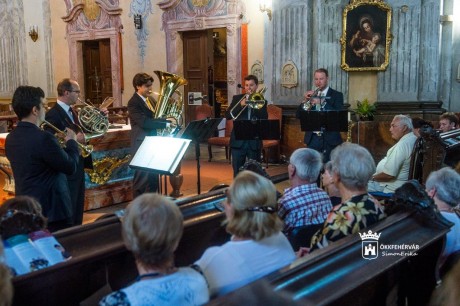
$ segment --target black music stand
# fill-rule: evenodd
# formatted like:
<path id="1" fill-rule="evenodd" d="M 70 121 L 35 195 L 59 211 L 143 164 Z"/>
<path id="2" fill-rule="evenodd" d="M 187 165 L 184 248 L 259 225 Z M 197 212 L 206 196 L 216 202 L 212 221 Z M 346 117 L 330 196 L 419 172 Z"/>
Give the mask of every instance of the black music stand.
<path id="1" fill-rule="evenodd" d="M 235 140 L 280 140 L 280 121 L 276 119 L 256 119 L 254 120 L 235 120 L 234 122 Z"/>
<path id="2" fill-rule="evenodd" d="M 323 110 L 321 111 L 301 111 L 300 116 L 301 130 L 309 132 L 318 132 L 322 134 L 326 132 L 339 132 L 348 130 L 348 110 Z M 324 137 L 322 137 L 322 147 L 324 151 Z"/>
<path id="3" fill-rule="evenodd" d="M 222 118 L 206 118 L 208 119 L 201 120 L 191 121 L 187 126 L 181 136 L 181 138 L 189 139 L 193 141 L 195 145 L 195 151 L 197 166 L 197 193 L 199 194 L 201 193 L 200 170 L 200 143 L 206 140 L 211 137 L 218 126 L 222 120 Z"/>

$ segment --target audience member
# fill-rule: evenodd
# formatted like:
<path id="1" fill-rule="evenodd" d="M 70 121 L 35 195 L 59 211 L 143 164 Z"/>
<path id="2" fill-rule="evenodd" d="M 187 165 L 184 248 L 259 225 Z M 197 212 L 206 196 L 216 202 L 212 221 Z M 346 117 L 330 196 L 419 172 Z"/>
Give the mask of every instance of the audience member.
<path id="1" fill-rule="evenodd" d="M 180 210 L 173 201 L 159 194 L 146 193 L 136 198 L 127 208 L 125 215 L 122 220 L 122 234 L 126 246 L 134 255 L 139 275 L 135 283 L 127 287 L 109 294 L 100 301 L 99 305 L 201 305 L 208 302 L 209 296 L 206 280 L 197 270 L 188 267 L 176 268 L 174 264 L 174 253 L 179 243 L 183 230 L 183 217 Z"/>
<path id="2" fill-rule="evenodd" d="M 453 130 L 458 129 L 459 122 L 459 118 L 452 112 L 447 112 L 443 114 L 439 117 L 440 132 L 448 132 Z M 450 167 L 455 168 L 459 165 L 460 157 L 460 146 L 452 149 L 447 150 L 446 155 L 444 159 L 444 164 Z"/>
<path id="3" fill-rule="evenodd" d="M 8 306 L 12 304 L 13 294 L 13 288 L 11 280 L 11 276 L 10 272 L 8 268 L 5 264 L 5 259 L 3 249 L 2 239 L 0 239 L 0 306 Z"/>
<path id="4" fill-rule="evenodd" d="M 427 125 L 433 128 L 433 127 L 432 123 L 423 119 L 419 117 L 414 117 L 410 120 L 412 120 L 413 130 L 413 132 L 416 137 L 420 137 L 420 130 L 422 127 Z"/>
<path id="5" fill-rule="evenodd" d="M 295 254 L 287 239 L 281 232 L 282 222 L 276 213 L 276 189 L 271 181 L 255 173 L 248 171 L 242 171 L 236 177 L 227 191 L 227 197 L 224 203 L 226 218 L 226 231 L 233 235 L 230 241 L 221 246 L 208 248 L 200 259 L 195 263 L 202 268 L 209 283 L 211 296 L 224 294 L 241 287 L 274 271 L 290 264 L 295 258 Z"/>
<path id="6" fill-rule="evenodd" d="M 412 122 L 409 117 L 402 115 L 396 115 L 391 122 L 390 132 L 393 139 L 394 139 L 398 142 L 388 150 L 386 155 L 378 164 L 375 172 L 369 185 L 369 192 L 376 192 L 393 193 L 396 189 L 404 184 L 408 180 L 410 164 L 410 160 L 414 145 L 417 138 L 412 131 Z"/>
<path id="7" fill-rule="evenodd" d="M 446 132 L 457 129 L 459 124 L 459 119 L 455 113 L 451 112 L 447 112 L 440 115 L 439 120 L 439 128 L 442 132 Z"/>
<path id="8" fill-rule="evenodd" d="M 321 176 L 323 189 L 327 192 L 331 200 L 332 205 L 336 205 L 341 203 L 341 198 L 340 193 L 337 187 L 334 183 L 332 175 L 332 162 L 330 161 L 324 165 L 324 171 Z"/>
<path id="9" fill-rule="evenodd" d="M 245 164 L 241 167 L 239 171 L 247 170 L 258 174 L 261 175 L 269 180 L 271 180 L 271 179 L 270 175 L 266 172 L 261 163 L 255 160 L 251 159 L 249 159 L 249 160 L 245 162 Z M 277 199 L 279 199 L 282 195 L 281 193 L 277 191 Z"/>
<path id="10" fill-rule="evenodd" d="M 430 306 L 458 306 L 460 299 L 460 286 L 459 288 L 460 280 L 460 262 L 458 262 L 448 274 L 441 284 L 434 292 L 430 302 Z"/>
<path id="11" fill-rule="evenodd" d="M 278 206 L 278 214 L 284 222 L 284 227 L 283 232 L 289 237 L 294 229 L 312 225 L 319 225 L 323 224 L 328 214 L 332 208 L 332 204 L 328 195 L 325 191 L 318 187 L 316 183 L 322 167 L 322 158 L 320 152 L 307 148 L 301 148 L 294 151 L 290 158 L 288 169 L 288 174 L 291 187 L 286 189 L 283 196 L 279 199 Z"/>
<path id="12" fill-rule="evenodd" d="M 42 213 L 42 209 L 38 201 L 31 197 L 27 196 L 17 196 L 4 202 L 0 207 L 0 235 L 3 239 L 7 239 L 10 237 L 21 234 L 28 234 L 40 230 L 45 230 L 47 223 L 46 219 Z"/>
<path id="13" fill-rule="evenodd" d="M 311 241 L 311 249 L 322 248 L 328 246 L 330 242 L 336 241 L 348 235 L 356 233 L 372 225 L 385 217 L 383 210 L 378 201 L 367 193 L 367 186 L 368 182 L 375 170 L 375 164 L 371 155 L 367 149 L 356 144 L 348 143 L 344 143 L 332 151 L 331 156 L 333 180 L 339 191 L 342 199 L 342 203 L 333 207 L 332 211 L 328 215 L 322 229 L 317 232 Z"/>
<path id="14" fill-rule="evenodd" d="M 454 225 L 447 234 L 445 247 L 441 256 L 441 265 L 444 263 L 447 257 L 455 252 L 460 250 L 460 174 L 450 168 L 446 167 L 431 173 L 426 182 L 426 190 L 429 196 L 432 197 L 435 203 L 443 216 L 448 220 L 454 224 Z"/>

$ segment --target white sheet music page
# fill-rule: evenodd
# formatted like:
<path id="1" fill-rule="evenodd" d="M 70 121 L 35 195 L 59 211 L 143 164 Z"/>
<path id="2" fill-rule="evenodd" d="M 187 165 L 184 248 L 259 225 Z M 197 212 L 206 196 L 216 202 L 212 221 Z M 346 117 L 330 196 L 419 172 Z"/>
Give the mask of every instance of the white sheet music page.
<path id="1" fill-rule="evenodd" d="M 151 136 L 147 136 L 144 140 L 131 162 L 129 166 L 140 168 L 172 174 L 176 169 L 191 141 L 192 140 L 171 137 Z"/>

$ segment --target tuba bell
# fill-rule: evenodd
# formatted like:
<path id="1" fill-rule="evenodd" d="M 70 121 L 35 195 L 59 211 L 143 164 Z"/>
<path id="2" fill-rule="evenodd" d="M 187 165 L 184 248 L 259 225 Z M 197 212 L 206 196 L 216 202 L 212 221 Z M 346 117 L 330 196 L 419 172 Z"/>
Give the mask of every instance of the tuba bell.
<path id="1" fill-rule="evenodd" d="M 158 135 L 163 136 L 175 136 L 180 131 L 182 124 L 182 118 L 183 98 L 181 92 L 177 90 L 180 86 L 188 84 L 186 79 L 178 75 L 158 70 L 153 72 L 158 76 L 160 83 L 160 88 L 157 101 L 154 106 L 154 119 L 166 119 L 171 121 L 171 126 L 167 128 L 158 131 Z M 176 98 L 171 98 L 175 93 L 178 97 Z"/>

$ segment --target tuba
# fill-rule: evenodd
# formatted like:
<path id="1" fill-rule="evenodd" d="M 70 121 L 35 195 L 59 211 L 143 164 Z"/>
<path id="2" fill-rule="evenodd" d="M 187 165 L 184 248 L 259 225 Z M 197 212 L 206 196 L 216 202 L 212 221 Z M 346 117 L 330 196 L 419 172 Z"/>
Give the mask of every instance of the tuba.
<path id="1" fill-rule="evenodd" d="M 175 136 L 180 131 L 182 124 L 182 118 L 183 98 L 181 93 L 177 90 L 179 87 L 188 83 L 186 79 L 178 75 L 162 71 L 153 71 L 158 76 L 160 83 L 160 88 L 158 96 L 158 100 L 155 104 L 154 109 L 154 119 L 166 119 L 171 121 L 171 126 L 157 132 L 159 136 Z M 175 94 L 178 96 L 176 99 L 171 97 Z"/>

